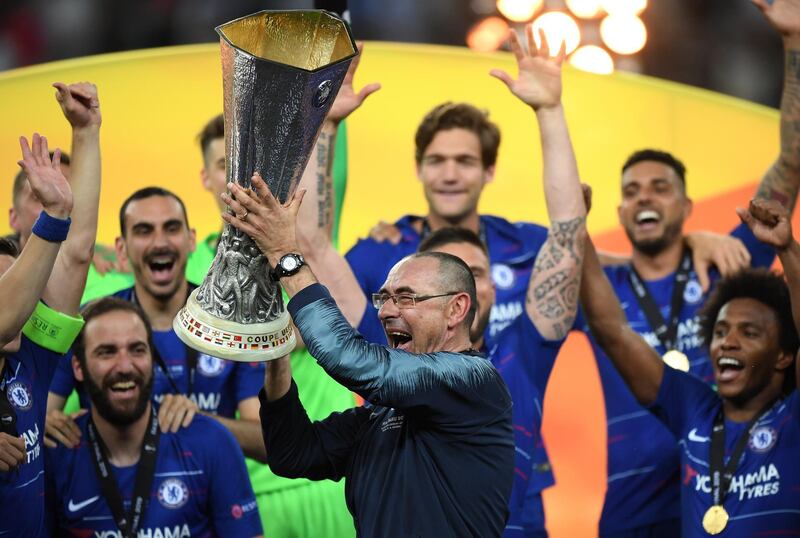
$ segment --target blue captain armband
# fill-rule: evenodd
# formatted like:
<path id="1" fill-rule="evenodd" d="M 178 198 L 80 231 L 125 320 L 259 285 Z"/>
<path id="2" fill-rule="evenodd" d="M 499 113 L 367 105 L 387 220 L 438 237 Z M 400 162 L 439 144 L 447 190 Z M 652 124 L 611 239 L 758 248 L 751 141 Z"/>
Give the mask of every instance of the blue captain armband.
<path id="1" fill-rule="evenodd" d="M 46 349 L 62 354 L 67 352 L 84 325 L 83 317 L 74 317 L 56 311 L 39 301 L 33 313 L 22 329 L 23 334 L 33 342 Z"/>

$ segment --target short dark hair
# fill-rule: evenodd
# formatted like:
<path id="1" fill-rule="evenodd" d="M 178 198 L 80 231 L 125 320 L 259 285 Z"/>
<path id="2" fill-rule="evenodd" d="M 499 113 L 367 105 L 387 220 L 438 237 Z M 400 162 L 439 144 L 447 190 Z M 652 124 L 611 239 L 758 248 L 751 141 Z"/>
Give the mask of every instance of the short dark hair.
<path id="1" fill-rule="evenodd" d="M 655 161 L 666 165 L 672 168 L 681 181 L 685 191 L 686 185 L 686 167 L 681 161 L 671 154 L 667 152 L 650 148 L 646 148 L 632 153 L 625 162 L 622 167 L 623 174 L 631 167 L 643 161 Z"/>
<path id="2" fill-rule="evenodd" d="M 220 138 L 224 138 L 224 118 L 222 114 L 219 114 L 207 122 L 198 135 L 197 138 L 199 142 L 204 163 L 206 158 L 206 153 L 212 141 Z"/>
<path id="3" fill-rule="evenodd" d="M 720 310 L 732 300 L 739 298 L 751 298 L 772 309 L 779 321 L 779 344 L 781 349 L 794 357 L 800 346 L 800 342 L 793 318 L 789 289 L 783 277 L 764 268 L 757 269 L 745 269 L 735 274 L 720 280 L 700 312 L 701 324 L 701 333 L 707 346 L 711 344 L 715 324 Z M 786 370 L 785 389 L 792 390 L 795 384 L 794 360 L 791 367 Z"/>
<path id="4" fill-rule="evenodd" d="M 14 178 L 12 190 L 12 203 L 15 208 L 18 207 L 20 197 L 27 179 L 27 175 L 23 169 L 20 169 L 17 173 Z M 60 160 L 61 164 L 70 165 L 70 156 L 62 151 Z M 51 159 L 53 158 L 54 152 L 49 153 Z"/>
<path id="5" fill-rule="evenodd" d="M 499 127 L 488 119 L 488 112 L 466 103 L 457 103 L 447 102 L 437 106 L 424 117 L 416 132 L 415 139 L 416 149 L 415 154 L 416 164 L 421 164 L 424 153 L 436 134 L 440 131 L 449 130 L 457 128 L 465 129 L 474 133 L 480 140 L 482 164 L 484 168 L 495 165 L 501 137 Z"/>
<path id="6" fill-rule="evenodd" d="M 0 237 L 0 255 L 5 255 L 17 258 L 19 254 L 19 250 L 17 245 L 11 238 L 7 237 Z"/>
<path id="7" fill-rule="evenodd" d="M 142 320 L 147 332 L 147 342 L 154 360 L 155 360 L 155 349 L 152 334 L 152 328 L 149 319 L 146 314 L 138 304 L 116 297 L 110 296 L 94 299 L 82 307 L 81 312 L 84 322 L 84 327 L 80 332 L 73 343 L 72 349 L 79 362 L 84 372 L 86 371 L 86 365 L 85 328 L 91 320 L 111 312 L 120 311 L 133 313 Z"/>
<path id="8" fill-rule="evenodd" d="M 445 293 L 453 291 L 458 292 L 464 292 L 468 294 L 471 302 L 469 310 L 464 320 L 464 324 L 468 329 L 471 328 L 477 309 L 477 294 L 475 281 L 472 272 L 463 260 L 455 256 L 446 253 L 438 252 L 417 252 L 410 257 L 415 259 L 422 258 L 431 258 L 435 259 L 439 262 L 439 266 L 437 274 L 441 288 L 440 292 Z"/>
<path id="9" fill-rule="evenodd" d="M 446 245 L 467 243 L 475 246 L 481 250 L 487 258 L 489 257 L 488 250 L 485 244 L 476 233 L 471 230 L 460 227 L 444 227 L 429 234 L 422 240 L 418 248 L 418 252 L 426 252 L 436 250 Z"/>
<path id="10" fill-rule="evenodd" d="M 185 205 L 181 198 L 172 192 L 161 187 L 150 186 L 140 189 L 131 194 L 123 203 L 119 212 L 119 221 L 122 238 L 126 236 L 125 221 L 125 213 L 128 207 L 132 202 L 156 196 L 170 197 L 176 200 L 179 204 L 182 210 L 187 229 L 189 228 L 188 217 Z"/>

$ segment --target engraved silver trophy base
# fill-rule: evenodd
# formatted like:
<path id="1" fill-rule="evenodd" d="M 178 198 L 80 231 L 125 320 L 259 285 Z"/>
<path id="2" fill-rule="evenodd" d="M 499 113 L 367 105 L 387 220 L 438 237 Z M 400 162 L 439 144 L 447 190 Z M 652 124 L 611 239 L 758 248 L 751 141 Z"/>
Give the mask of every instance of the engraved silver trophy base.
<path id="1" fill-rule="evenodd" d="M 285 311 L 276 319 L 263 323 L 243 324 L 220 319 L 204 311 L 197 300 L 195 290 L 190 295 L 185 306 L 173 320 L 173 328 L 180 339 L 189 346 L 208 355 L 241 362 L 267 361 L 277 359 L 291 352 L 297 343 L 289 314 Z"/>

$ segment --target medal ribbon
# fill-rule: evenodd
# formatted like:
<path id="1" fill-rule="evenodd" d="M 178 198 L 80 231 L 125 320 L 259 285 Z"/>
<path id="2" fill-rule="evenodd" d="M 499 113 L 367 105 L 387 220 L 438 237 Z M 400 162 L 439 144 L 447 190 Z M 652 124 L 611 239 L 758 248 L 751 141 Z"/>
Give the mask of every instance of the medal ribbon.
<path id="1" fill-rule="evenodd" d="M 724 465 L 725 439 L 725 423 L 723 411 L 721 407 L 714 421 L 710 445 L 709 471 L 711 476 L 711 485 L 713 505 L 722 506 L 732 479 L 739 464 L 745 447 L 755 425 L 777 402 L 773 401 L 762 408 L 748 423 L 745 430 L 737 441 L 730 456 L 727 465 Z"/>
<path id="2" fill-rule="evenodd" d="M 96 475 L 100 483 L 101 492 L 111 510 L 118 528 L 124 538 L 132 538 L 137 536 L 150 496 L 150 490 L 153 482 L 156 464 L 156 458 L 160 433 L 155 409 L 151 405 L 151 418 L 143 442 L 135 480 L 133 495 L 129 512 L 125 513 L 121 494 L 106 454 L 107 448 L 98 434 L 91 418 L 87 425 L 89 441 L 94 458 Z"/>
<path id="3" fill-rule="evenodd" d="M 183 342 L 187 367 L 189 375 L 189 382 L 186 396 L 190 398 L 193 392 L 198 359 L 198 351 Z M 164 373 L 175 394 L 182 394 L 182 393 L 167 366 L 165 361 L 154 344 L 150 352 L 154 361 Z M 131 296 L 131 302 L 141 307 L 134 289 Z M 197 287 L 188 282 L 187 297 Z"/>
<path id="4" fill-rule="evenodd" d="M 688 280 L 691 269 L 691 250 L 684 249 L 681 262 L 675 277 L 675 282 L 671 299 L 670 319 L 668 324 L 664 319 L 658 306 L 646 286 L 643 280 L 631 263 L 630 267 L 629 280 L 639 305 L 647 318 L 648 322 L 666 351 L 677 350 L 677 332 L 680 313 L 683 305 L 683 296 Z"/>

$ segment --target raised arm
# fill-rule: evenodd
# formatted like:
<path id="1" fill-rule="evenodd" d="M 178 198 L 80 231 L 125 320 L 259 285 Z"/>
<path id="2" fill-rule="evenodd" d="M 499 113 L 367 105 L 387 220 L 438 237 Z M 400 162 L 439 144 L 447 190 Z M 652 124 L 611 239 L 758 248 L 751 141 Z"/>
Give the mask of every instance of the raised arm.
<path id="1" fill-rule="evenodd" d="M 756 192 L 756 198 L 777 201 L 786 208 L 791 216 L 794 209 L 800 184 L 800 0 L 751 0 L 760 9 L 768 21 L 782 36 L 785 54 L 784 63 L 784 81 L 781 102 L 780 125 L 780 152 L 778 157 L 762 179 Z"/>
<path id="2" fill-rule="evenodd" d="M 541 47 L 536 49 L 530 24 L 526 29 L 527 53 L 512 30 L 510 38 L 511 48 L 517 60 L 519 72 L 517 81 L 501 70 L 494 70 L 490 73 L 504 82 L 512 93 L 535 111 L 539 127 L 544 168 L 543 173 L 545 196 L 550 222 L 548 237 L 537 256 L 527 291 L 526 312 L 543 337 L 554 340 L 564 338 L 570 329 L 576 316 L 584 246 L 586 212 L 575 158 L 561 101 L 561 66 L 565 56 L 563 43 L 556 57 L 551 59 L 545 32 L 540 33 Z"/>
<path id="3" fill-rule="evenodd" d="M 20 138 L 23 159 L 19 163 L 26 173 L 32 191 L 43 207 L 43 212 L 21 254 L 0 278 L 0 296 L 4 304 L 0 311 L 0 347 L 14 339 L 30 316 L 39 300 L 48 281 L 62 243 L 53 236 L 58 231 L 47 218 L 61 219 L 64 232 L 70 227 L 64 222 L 71 214 L 73 203 L 73 196 L 69 185 L 60 170 L 60 151 L 56 149 L 51 161 L 46 138 L 34 133 L 31 148 L 24 137 Z"/>
<path id="4" fill-rule="evenodd" d="M 380 84 L 374 83 L 365 86 L 357 93 L 352 83 L 363 51 L 363 45 L 359 45 L 359 54 L 351 63 L 338 94 L 324 122 L 317 142 L 298 188 L 306 190 L 304 201 L 299 210 L 297 229 L 297 238 L 304 257 L 319 279 L 330 291 L 351 326 L 358 326 L 368 303 L 348 263 L 333 245 L 332 236 L 334 217 L 335 195 L 332 176 L 333 158 L 338 128 L 342 121 L 363 104 L 365 99 L 380 88 Z"/>
<path id="5" fill-rule="evenodd" d="M 66 118 L 72 127 L 72 154 L 70 183 L 74 198 L 73 221 L 69 234 L 60 251 L 43 297 L 44 301 L 53 309 L 69 315 L 77 315 L 89 268 L 92 260 L 97 229 L 100 186 L 100 162 L 99 133 L 101 118 L 96 86 L 89 83 L 80 83 L 67 86 L 61 83 L 55 83 L 56 97 Z"/>
<path id="6" fill-rule="evenodd" d="M 787 210 L 783 205 L 774 200 L 753 199 L 747 209 L 737 208 L 737 215 L 748 225 L 757 239 L 775 248 L 783 267 L 785 277 L 790 291 L 793 316 L 796 328 L 800 332 L 800 246 L 793 237 L 790 218 Z"/>
<path id="7" fill-rule="evenodd" d="M 663 376 L 665 366 L 661 358 L 640 335 L 631 329 L 615 293 L 601 267 L 590 238 L 586 243 L 586 253 L 584 262 L 580 298 L 588 324 L 597 342 L 610 359 L 638 401 L 643 405 L 649 405 L 656 400 Z"/>

